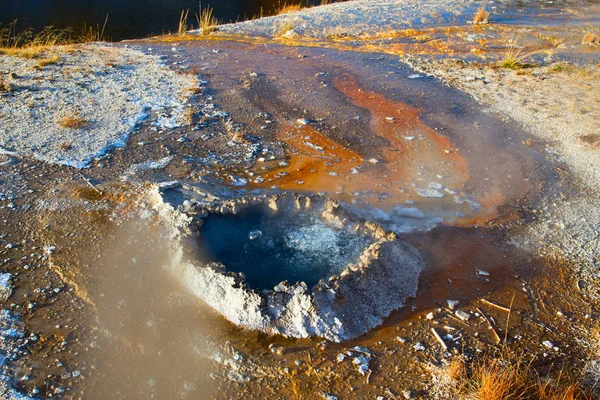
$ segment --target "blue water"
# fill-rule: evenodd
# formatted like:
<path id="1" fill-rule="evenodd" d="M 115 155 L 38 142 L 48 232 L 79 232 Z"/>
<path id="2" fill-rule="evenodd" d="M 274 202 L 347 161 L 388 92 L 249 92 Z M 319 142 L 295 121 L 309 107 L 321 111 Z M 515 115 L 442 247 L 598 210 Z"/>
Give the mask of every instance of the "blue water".
<path id="1" fill-rule="evenodd" d="M 241 215 L 211 215 L 205 219 L 201 232 L 201 247 L 207 260 L 223 262 L 228 271 L 243 272 L 247 283 L 254 289 L 271 289 L 279 283 L 285 280 L 292 284 L 303 280 L 310 288 L 320 280 L 341 272 L 348 263 L 355 261 L 369 243 L 366 237 L 358 236 L 346 229 L 341 230 L 330 227 L 311 214 L 304 212 L 295 212 L 273 215 L 257 207 Z"/>
<path id="2" fill-rule="evenodd" d="M 81 32 L 84 24 L 90 26 L 103 25 L 107 14 L 109 14 L 106 33 L 111 39 L 116 41 L 124 39 L 141 38 L 164 33 L 177 31 L 181 10 L 190 9 L 189 23 L 196 23 L 193 15 L 199 8 L 199 2 L 195 0 L 0 0 L 0 27 L 18 18 L 18 25 L 20 29 L 32 28 L 38 30 L 46 26 L 52 25 L 58 28 L 71 28 L 77 33 Z M 266 15 L 271 14 L 280 4 L 279 0 L 214 0 L 202 2 L 202 7 L 213 7 L 215 17 L 224 22 L 233 22 L 250 18 L 260 14 L 261 7 Z M 320 4 L 319 0 L 305 0 L 301 3 L 313 5 Z"/>

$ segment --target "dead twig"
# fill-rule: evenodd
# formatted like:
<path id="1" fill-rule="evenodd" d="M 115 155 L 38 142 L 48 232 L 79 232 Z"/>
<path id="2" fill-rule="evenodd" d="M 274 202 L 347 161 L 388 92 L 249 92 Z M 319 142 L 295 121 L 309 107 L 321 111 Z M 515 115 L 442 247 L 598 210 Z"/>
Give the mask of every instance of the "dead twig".
<path id="1" fill-rule="evenodd" d="M 510 313 L 511 310 L 508 308 L 498 304 L 490 301 L 486 299 L 480 299 L 481 302 L 491 306 Z"/>
<path id="2" fill-rule="evenodd" d="M 486 315 L 480 308 L 476 307 L 476 309 L 483 317 L 488 324 L 488 325 L 490 329 L 494 335 L 497 344 L 501 343 L 501 339 L 490 320 Z"/>
<path id="3" fill-rule="evenodd" d="M 82 178 L 92 189 L 98 193 L 98 194 L 103 195 L 103 192 L 97 189 L 84 175 L 80 172 L 79 173 Z"/>
<path id="4" fill-rule="evenodd" d="M 440 344 L 445 351 L 449 349 L 448 348 L 446 344 L 438 333 L 435 328 L 433 328 L 432 326 L 431 331 L 434 337 Z"/>
<path id="5" fill-rule="evenodd" d="M 515 295 L 513 294 L 510 305 L 506 322 L 504 340 L 504 344 L 502 345 L 506 346 L 507 337 L 508 335 L 508 331 L 510 319 L 511 314 L 514 301 L 515 297 Z"/>

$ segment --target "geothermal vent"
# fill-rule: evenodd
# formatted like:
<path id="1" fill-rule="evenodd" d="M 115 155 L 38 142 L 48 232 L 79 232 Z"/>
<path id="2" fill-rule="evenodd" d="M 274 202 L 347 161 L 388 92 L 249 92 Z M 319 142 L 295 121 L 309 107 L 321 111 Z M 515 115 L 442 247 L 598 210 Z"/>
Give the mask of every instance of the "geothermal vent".
<path id="1" fill-rule="evenodd" d="M 403 306 L 407 297 L 415 296 L 423 261 L 415 249 L 378 225 L 360 218 L 341 204 L 322 196 L 285 193 L 248 195 L 220 187 L 174 183 L 160 186 L 154 193 L 154 199 L 172 243 L 172 273 L 191 291 L 233 323 L 247 328 L 299 338 L 318 336 L 337 342 L 356 337 L 379 325 L 390 312 Z"/>

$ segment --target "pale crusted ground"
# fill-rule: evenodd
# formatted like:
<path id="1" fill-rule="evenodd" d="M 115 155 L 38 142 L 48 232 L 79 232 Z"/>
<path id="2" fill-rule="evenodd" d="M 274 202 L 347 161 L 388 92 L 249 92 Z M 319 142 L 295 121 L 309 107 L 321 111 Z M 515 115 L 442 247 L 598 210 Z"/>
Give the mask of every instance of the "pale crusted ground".
<path id="1" fill-rule="evenodd" d="M 172 127 L 185 123 L 185 104 L 197 84 L 195 76 L 179 74 L 162 65 L 158 57 L 146 55 L 135 50 L 107 45 L 87 45 L 73 48 L 59 48 L 47 53 L 42 59 L 52 60 L 46 65 L 40 66 L 38 60 L 7 56 L 0 56 L 0 78 L 9 85 L 9 90 L 0 91 L 0 149 L 5 152 L 13 152 L 34 156 L 43 161 L 82 168 L 86 166 L 91 160 L 114 148 L 123 146 L 129 134 L 140 121 L 150 118 L 159 127 Z M 65 126 L 69 119 L 80 126 Z"/>

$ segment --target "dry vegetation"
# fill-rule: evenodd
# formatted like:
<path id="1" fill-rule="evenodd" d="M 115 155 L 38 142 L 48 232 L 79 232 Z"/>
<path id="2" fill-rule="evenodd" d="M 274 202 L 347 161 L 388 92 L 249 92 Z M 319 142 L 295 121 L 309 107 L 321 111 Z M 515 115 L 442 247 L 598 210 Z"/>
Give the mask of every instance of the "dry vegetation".
<path id="1" fill-rule="evenodd" d="M 178 26 L 178 34 L 179 36 L 183 36 L 187 33 L 188 29 L 188 25 L 187 22 L 189 13 L 189 9 L 185 10 L 182 10 L 181 13 Z"/>
<path id="2" fill-rule="evenodd" d="M 277 15 L 281 14 L 285 14 L 297 12 L 301 10 L 301 9 L 305 7 L 300 3 L 295 4 L 286 2 L 279 6 L 276 12 Z"/>
<path id="3" fill-rule="evenodd" d="M 276 37 L 282 37 L 286 35 L 289 32 L 293 30 L 294 26 L 290 21 L 283 23 L 276 34 Z"/>
<path id="4" fill-rule="evenodd" d="M 472 21 L 475 24 L 486 24 L 490 21 L 489 20 L 490 13 L 486 11 L 485 10 L 484 8 L 480 8 L 475 14 Z"/>
<path id="5" fill-rule="evenodd" d="M 37 64 L 36 69 L 42 69 L 47 66 L 56 64 L 60 61 L 60 57 L 58 55 L 54 55 L 46 58 L 41 58 L 37 60 Z"/>
<path id="6" fill-rule="evenodd" d="M 600 44 L 600 36 L 592 32 L 589 32 L 584 35 L 582 40 L 582 44 L 587 45 L 596 45 Z"/>
<path id="7" fill-rule="evenodd" d="M 206 35 L 211 33 L 217 30 L 217 26 L 219 25 L 219 21 L 214 17 L 212 8 L 208 7 L 200 10 L 200 14 L 196 14 L 196 17 L 201 35 Z"/>
<path id="8" fill-rule="evenodd" d="M 582 387 L 582 377 L 577 375 L 575 371 L 558 371 L 543 378 L 530 362 L 525 361 L 524 356 L 510 355 L 504 351 L 496 357 L 491 357 L 476 361 L 470 364 L 466 363 L 463 358 L 456 358 L 447 368 L 448 377 L 455 383 L 455 389 L 457 397 L 478 400 L 567 400 L 585 400 L 593 398 L 590 392 Z"/>
<path id="9" fill-rule="evenodd" d="M 530 66 L 526 61 L 528 58 L 537 53 L 537 51 L 529 51 L 529 44 L 527 43 L 520 45 L 518 43 L 518 38 L 510 40 L 508 46 L 507 44 L 502 60 L 498 64 L 498 66 L 503 68 L 516 70 L 524 68 Z"/>
<path id="10" fill-rule="evenodd" d="M 104 25 L 95 28 L 85 26 L 81 35 L 74 35 L 70 29 L 57 29 L 50 26 L 45 28 L 37 33 L 30 29 L 18 32 L 17 27 L 17 20 L 0 28 L 0 54 L 4 54 L 26 58 L 39 58 L 47 51 L 57 46 L 63 46 L 78 43 L 85 43 L 104 40 L 104 32 L 108 19 L 108 15 Z"/>
<path id="11" fill-rule="evenodd" d="M 69 112 L 57 119 L 56 124 L 61 127 L 69 129 L 81 129 L 87 126 L 89 122 L 83 118 L 76 112 Z"/>

